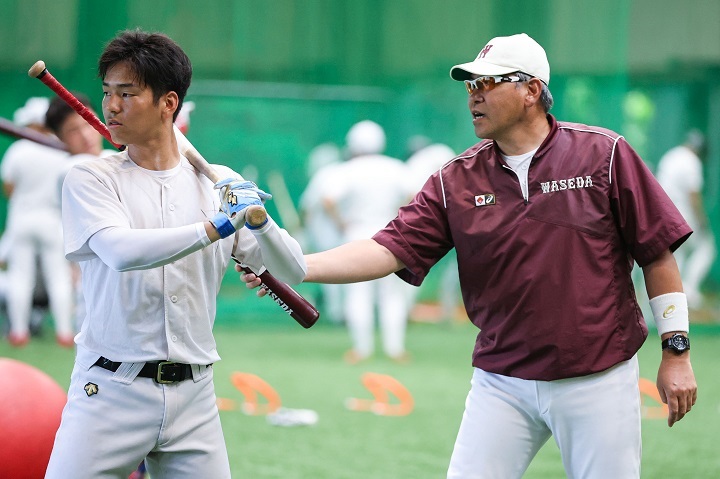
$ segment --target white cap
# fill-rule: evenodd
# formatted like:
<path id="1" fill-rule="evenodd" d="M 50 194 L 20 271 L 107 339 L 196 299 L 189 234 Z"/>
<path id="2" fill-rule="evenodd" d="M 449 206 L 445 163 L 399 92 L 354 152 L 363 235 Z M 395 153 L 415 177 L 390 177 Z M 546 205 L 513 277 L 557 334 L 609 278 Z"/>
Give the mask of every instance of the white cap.
<path id="1" fill-rule="evenodd" d="M 366 155 L 383 153 L 386 146 L 386 138 L 385 133 L 382 127 L 376 123 L 369 120 L 365 120 L 353 125 L 348 132 L 346 136 L 346 142 L 348 150 L 352 156 Z"/>
<path id="2" fill-rule="evenodd" d="M 489 41 L 479 53 L 474 61 L 453 66 L 450 72 L 451 79 L 462 81 L 470 79 L 472 74 L 484 76 L 497 75 L 503 75 L 519 71 L 540 79 L 547 85 L 550 79 L 550 68 L 545 51 L 534 39 L 523 33 L 505 37 L 496 37 Z"/>
<path id="3" fill-rule="evenodd" d="M 334 143 L 326 142 L 318 145 L 311 150 L 308 156 L 308 174 L 311 176 L 315 174 L 319 169 L 328 165 L 341 162 L 342 154 L 339 148 Z"/>
<path id="4" fill-rule="evenodd" d="M 49 106 L 50 100 L 44 97 L 30 97 L 24 106 L 15 111 L 13 119 L 14 123 L 19 126 L 38 125 L 45 125 L 45 116 Z"/>

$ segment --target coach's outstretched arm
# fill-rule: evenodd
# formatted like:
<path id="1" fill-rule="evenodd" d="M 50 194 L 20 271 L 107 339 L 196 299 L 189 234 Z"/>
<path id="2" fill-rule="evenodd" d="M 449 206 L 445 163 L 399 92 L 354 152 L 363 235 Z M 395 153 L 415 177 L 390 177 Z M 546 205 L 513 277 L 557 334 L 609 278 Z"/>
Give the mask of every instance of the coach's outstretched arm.
<path id="1" fill-rule="evenodd" d="M 388 249 L 371 239 L 353 241 L 327 251 L 306 255 L 307 273 L 303 282 L 335 284 L 342 284 L 374 280 L 388 275 L 405 268 L 404 263 L 391 253 Z M 249 289 L 258 288 L 262 281 L 254 274 L 243 273 L 237 265 L 236 270 L 241 273 L 241 278 Z M 257 296 L 265 296 L 265 289 L 258 289 Z"/>
<path id="2" fill-rule="evenodd" d="M 405 268 L 404 264 L 385 247 L 371 239 L 365 239 L 350 242 L 335 248 L 322 252 L 306 255 L 307 273 L 304 282 L 327 283 L 332 284 L 368 281 L 380 278 Z"/>
<path id="3" fill-rule="evenodd" d="M 687 336 L 689 325 L 687 305 L 677 264 L 672 253 L 668 250 L 643 268 L 647 292 L 650 299 L 656 324 L 663 341 L 676 334 Z M 668 423 L 670 427 L 685 416 L 696 402 L 697 396 L 697 386 L 690 360 L 690 350 L 680 353 L 665 348 L 663 352 L 657 378 L 657 387 L 662 399 L 669 407 Z"/>

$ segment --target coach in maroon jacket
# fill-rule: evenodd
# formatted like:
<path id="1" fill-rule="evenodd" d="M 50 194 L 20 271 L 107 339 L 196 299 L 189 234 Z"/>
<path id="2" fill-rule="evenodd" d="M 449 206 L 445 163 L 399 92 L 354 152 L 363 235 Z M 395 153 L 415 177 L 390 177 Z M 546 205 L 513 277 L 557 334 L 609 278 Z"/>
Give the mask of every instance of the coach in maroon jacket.
<path id="1" fill-rule="evenodd" d="M 689 412 L 696 399 L 696 384 L 689 357 L 687 305 L 673 253 L 693 232 L 641 160 L 622 136 L 606 129 L 558 121 L 549 113 L 553 100 L 548 88 L 550 70 L 544 49 L 525 34 L 491 39 L 474 61 L 452 67 L 451 78 L 465 82 L 475 134 L 484 140 L 465 151 L 430 177 L 412 203 L 400 209 L 398 216 L 371 239 L 352 242 L 329 251 L 307 256 L 307 281 L 329 283 L 365 281 L 393 273 L 418 286 L 429 271 L 451 248 L 456 248 L 464 302 L 471 321 L 480 329 L 473 354 L 474 372 L 463 418 L 448 471 L 448 478 L 520 478 L 541 446 L 553 435 L 559 447 L 568 477 L 587 478 L 640 478 L 641 446 L 637 352 L 649 333 L 635 298 L 631 275 L 633 260 L 642 266 L 656 326 L 664 343 L 657 383 L 661 396 L 668 403 L 670 427 Z M 260 283 L 251 274 L 243 279 L 253 287 Z"/>

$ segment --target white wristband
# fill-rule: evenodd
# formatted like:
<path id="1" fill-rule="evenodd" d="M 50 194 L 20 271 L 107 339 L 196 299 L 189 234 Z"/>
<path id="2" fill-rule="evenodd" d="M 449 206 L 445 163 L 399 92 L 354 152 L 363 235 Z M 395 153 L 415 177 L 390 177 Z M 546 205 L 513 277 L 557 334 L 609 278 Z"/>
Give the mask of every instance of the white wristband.
<path id="1" fill-rule="evenodd" d="M 652 311 L 654 319 L 659 335 L 673 331 L 689 332 L 689 318 L 686 294 L 678 292 L 673 292 L 654 297 L 649 301 Z"/>

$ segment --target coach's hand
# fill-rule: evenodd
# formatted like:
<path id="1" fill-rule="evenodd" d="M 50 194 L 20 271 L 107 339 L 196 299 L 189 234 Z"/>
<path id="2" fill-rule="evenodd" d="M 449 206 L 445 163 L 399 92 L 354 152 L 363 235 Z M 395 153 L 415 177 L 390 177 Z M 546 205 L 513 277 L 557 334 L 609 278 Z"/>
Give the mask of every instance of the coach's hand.
<path id="1" fill-rule="evenodd" d="M 697 385 L 690 361 L 688 351 L 679 356 L 669 351 L 663 351 L 657 378 L 657 386 L 662 400 L 669 408 L 668 425 L 671 427 L 691 410 L 697 399 Z"/>

